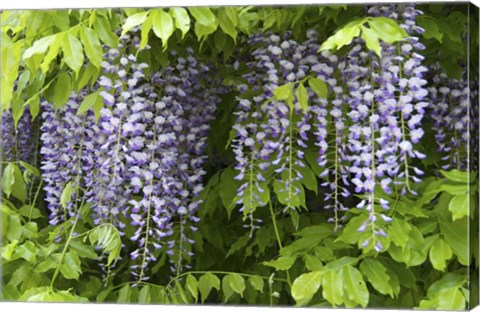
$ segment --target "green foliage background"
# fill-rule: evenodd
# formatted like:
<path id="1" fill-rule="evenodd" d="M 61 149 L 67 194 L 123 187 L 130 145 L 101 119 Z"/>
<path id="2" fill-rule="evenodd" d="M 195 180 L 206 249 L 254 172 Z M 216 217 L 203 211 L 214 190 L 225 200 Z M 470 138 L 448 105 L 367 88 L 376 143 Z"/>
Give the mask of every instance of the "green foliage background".
<path id="1" fill-rule="evenodd" d="M 424 165 L 430 169 L 423 181 L 412 187 L 420 195 L 413 199 L 394 193 L 389 198 L 393 205 L 392 222 L 387 228 L 388 237 L 381 241 L 387 251 L 378 254 L 370 249 L 361 249 L 362 235 L 356 230 L 366 217 L 365 212 L 352 208 L 346 215 L 345 227 L 335 231 L 322 207 L 321 194 L 315 193 L 321 180 L 313 156 L 305 175 L 305 194 L 299 200 L 304 209 L 296 214 L 278 214 L 280 204 L 273 195 L 268 197 L 266 206 L 257 208 L 256 214 L 265 222 L 251 237 L 249 230 L 243 228 L 243 216 L 236 208 L 236 188 L 233 155 L 229 146 L 234 106 L 234 94 L 226 94 L 220 107 L 209 138 L 206 187 L 202 194 L 204 202 L 199 213 L 201 220 L 196 233 L 191 270 L 170 279 L 166 254 L 160 255 L 158 263 L 152 268 L 150 282 L 137 284 L 130 277 L 128 258 L 129 242 L 122 242 L 114 226 L 93 226 L 87 204 L 81 207 L 82 221 L 72 220 L 58 226 L 49 226 L 43 196 L 41 175 L 35 164 L 17 163 L 2 163 L 1 250 L 1 299 L 11 301 L 56 301 L 178 304 L 185 303 L 284 305 L 327 307 L 375 307 L 439 309 L 464 309 L 478 304 L 478 173 L 454 170 L 435 175 L 435 154 L 426 141 L 421 143 L 429 153 Z M 40 98 L 44 97 L 59 107 L 65 105 L 71 90 L 79 90 L 95 81 L 99 75 L 103 44 L 115 47 L 118 43 L 117 28 L 125 33 L 137 26 L 141 28 L 141 46 L 151 45 L 151 49 L 141 51 L 138 56 L 155 71 L 168 63 L 168 50 L 192 46 L 200 57 L 215 63 L 231 59 L 236 51 L 246 49 L 242 38 L 259 30 L 279 32 L 292 29 L 295 38 L 304 38 L 306 29 L 315 28 L 323 37 L 325 49 L 333 49 L 342 55 L 354 36 L 368 36 L 361 28 L 374 21 L 364 17 L 364 6 L 330 5 L 326 6 L 115 9 L 20 11 L 4 11 L 1 15 L 1 110 L 11 109 L 17 123 L 26 107 L 38 119 Z M 439 61 L 450 77 L 461 77 L 463 64 L 468 58 L 472 69 L 478 66 L 478 10 L 467 4 L 426 4 L 418 7 L 425 12 L 417 21 L 426 30 L 421 39 L 426 45 L 426 64 Z M 98 113 L 102 106 L 98 93 L 92 93 L 82 104 L 81 111 L 92 109 Z M 105 282 L 98 268 L 98 259 L 115 266 Z M 226 85 L 238 84 L 241 73 L 220 73 Z M 287 100 L 294 92 L 294 86 L 286 86 L 275 93 L 276 98 Z M 402 38 L 399 28 L 391 33 L 379 35 L 381 40 L 394 42 Z M 62 196 L 62 206 L 70 200 L 71 191 L 67 187 Z M 380 55 L 378 37 L 368 47 Z M 56 243 L 54 237 L 58 234 L 65 237 L 64 243 Z M 466 33 L 470 34 L 470 42 L 462 39 Z M 90 65 L 82 67 L 87 58 Z"/>

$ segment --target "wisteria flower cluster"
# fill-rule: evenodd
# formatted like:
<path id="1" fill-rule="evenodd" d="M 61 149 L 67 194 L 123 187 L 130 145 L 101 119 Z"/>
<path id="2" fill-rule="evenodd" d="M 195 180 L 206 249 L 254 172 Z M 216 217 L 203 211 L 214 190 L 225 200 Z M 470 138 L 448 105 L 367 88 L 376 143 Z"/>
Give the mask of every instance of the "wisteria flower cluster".
<path id="1" fill-rule="evenodd" d="M 72 94 L 65 107 L 55 110 L 52 104 L 46 102 L 42 103 L 43 114 L 42 139 L 43 170 L 45 178 L 45 189 L 51 213 L 50 223 L 58 224 L 78 215 L 78 202 L 90 203 L 94 225 L 110 223 L 116 226 L 122 235 L 127 221 L 137 229 L 131 239 L 138 246 L 130 255 L 132 262 L 132 273 L 138 281 L 149 279 L 146 273 L 149 263 L 156 261 L 160 249 L 171 255 L 172 271 L 178 273 L 183 269 L 184 258 L 192 255 L 189 245 L 194 242 L 187 234 L 197 229 L 193 224 L 200 221 L 196 214 L 200 204 L 198 197 L 203 187 L 202 181 L 206 141 L 219 99 L 218 80 L 206 78 L 211 67 L 196 60 L 193 49 L 187 49 L 184 57 L 172 51 L 169 66 L 157 72 L 147 75 L 148 64 L 137 61 L 136 52 L 139 47 L 139 37 L 135 35 L 124 35 L 117 49 L 107 49 L 102 64 L 103 71 L 94 88 L 103 101 L 104 108 L 100 110 L 98 122 L 92 111 L 78 115 L 80 102 L 88 95 L 85 90 Z M 73 190 L 73 199 L 64 210 L 59 204 L 62 191 L 69 182 Z"/>
<path id="2" fill-rule="evenodd" d="M 363 199 L 355 207 L 368 211 L 368 217 L 358 230 L 362 233 L 368 228 L 371 235 L 361 244 L 365 248 L 369 246 L 380 252 L 383 248 L 378 236 L 386 236 L 385 230 L 375 224 L 381 220 L 388 223 L 391 219 L 385 212 L 389 210 L 390 202 L 380 193 L 391 194 L 393 188 L 403 194 L 416 194 L 411 187 L 411 182 L 418 182 L 423 172 L 411 162 L 426 156 L 418 150 L 418 144 L 423 136 L 422 122 L 428 102 L 425 75 L 427 68 L 422 65 L 423 56 L 418 53 L 424 49 L 417 36 L 424 30 L 415 24 L 415 17 L 421 13 L 412 5 L 371 6 L 368 11 L 372 16 L 383 16 L 397 20 L 409 36 L 399 46 L 382 42 L 382 59 L 369 50 L 362 38 L 355 38 L 346 55 L 339 58 L 326 52 L 318 53 L 317 35 L 313 30 L 307 33 L 307 41 L 300 44 L 290 39 L 290 33 L 286 33 L 282 39 L 276 34 L 259 34 L 251 37 L 248 44 L 258 46 L 248 64 L 251 71 L 243 77 L 252 87 L 247 94 L 244 86 L 239 87 L 247 96 L 239 95 L 237 121 L 234 127 L 238 133 L 233 145 L 237 162 L 238 178 L 242 183 L 238 190 L 238 202 L 249 217 L 256 207 L 266 205 L 261 196 L 267 187 L 260 183 L 274 177 L 273 187 L 280 203 L 288 208 L 299 208 L 303 194 L 302 169 L 305 165 L 304 158 L 310 133 L 315 136 L 314 144 L 319 150 L 317 163 L 323 170 L 320 176 L 327 180 L 321 185 L 326 187 L 326 209 L 333 208 L 334 216 L 331 220 L 339 227 L 340 212 L 348 209 L 341 197 L 348 198 L 352 193 L 363 194 Z M 308 86 L 309 105 L 307 112 L 301 110 L 297 93 L 290 106 L 285 102 L 271 101 L 275 90 L 280 86 L 288 84 L 301 84 L 309 75 L 325 82 L 332 95 L 329 99 L 318 97 Z"/>
<path id="3" fill-rule="evenodd" d="M 7 110 L 3 110 L 1 118 L 1 147 L 0 155 L 2 155 L 2 160 L 7 161 L 17 161 L 21 160 L 28 163 L 33 162 L 34 152 L 34 145 L 32 123 L 31 113 L 27 109 L 21 116 L 16 127 L 13 118 L 11 109 Z"/>
<path id="4" fill-rule="evenodd" d="M 236 168 L 239 172 L 236 179 L 242 182 L 237 192 L 238 201 L 244 214 L 250 221 L 251 228 L 255 229 L 253 214 L 256 207 L 265 205 L 268 192 L 267 182 L 273 172 L 277 177 L 273 184 L 279 199 L 285 206 L 285 211 L 289 212 L 300 205 L 305 196 L 302 184 L 305 165 L 304 150 L 307 146 L 308 136 L 313 124 L 315 129 L 316 143 L 320 150 L 318 161 L 325 164 L 327 147 L 327 118 L 326 99 L 313 97 L 313 92 L 309 88 L 307 95 L 312 96 L 315 105 L 310 105 L 307 111 L 303 110 L 297 98 L 287 101 L 272 101 L 273 93 L 279 86 L 298 83 L 312 71 L 317 71 L 319 77 L 326 81 L 330 78 L 333 71 L 327 64 L 329 58 L 336 58 L 327 52 L 318 55 L 317 32 L 309 31 L 305 42 L 300 44 L 291 39 L 292 34 L 288 32 L 282 37 L 272 33 L 264 35 L 260 34 L 251 37 L 248 41 L 249 45 L 259 47 L 252 53 L 253 59 L 246 64 L 251 71 L 243 77 L 251 87 L 255 94 L 251 99 L 246 92 L 246 85 L 239 85 L 240 94 L 238 103 L 237 120 L 234 128 L 237 132 L 237 136 L 233 141 L 233 148 L 236 158 Z"/>
<path id="5" fill-rule="evenodd" d="M 429 67 L 433 84 L 429 86 L 430 100 L 433 104 L 430 109 L 430 117 L 432 121 L 435 134 L 435 138 L 438 146 L 436 151 L 443 155 L 441 158 L 441 167 L 445 170 L 454 168 L 464 170 L 468 168 L 467 159 L 469 142 L 470 138 L 469 131 L 469 126 L 470 118 L 469 114 L 470 98 L 470 93 L 466 76 L 466 71 L 461 79 L 449 78 L 442 69 L 439 64 L 435 64 Z"/>

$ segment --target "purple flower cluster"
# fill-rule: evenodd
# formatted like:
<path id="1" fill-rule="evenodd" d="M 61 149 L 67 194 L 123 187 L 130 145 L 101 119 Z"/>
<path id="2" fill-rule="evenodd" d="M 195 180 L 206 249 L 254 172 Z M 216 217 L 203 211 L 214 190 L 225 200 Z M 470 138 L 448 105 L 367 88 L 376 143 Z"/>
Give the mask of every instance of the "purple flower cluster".
<path id="1" fill-rule="evenodd" d="M 411 164 L 411 159 L 421 159 L 426 156 L 414 148 L 423 136 L 422 121 L 428 104 L 425 100 L 428 94 L 424 77 L 427 68 L 422 65 L 423 56 L 417 53 L 425 48 L 418 40 L 417 34 L 421 34 L 424 30 L 415 25 L 415 17 L 421 13 L 412 5 L 372 6 L 368 12 L 374 16 L 383 16 L 396 19 L 405 30 L 409 37 L 398 46 L 382 42 L 382 57 L 378 58 L 371 52 L 365 52 L 364 42 L 358 38 L 348 53 L 343 68 L 344 79 L 348 89 L 351 109 L 349 113 L 351 124 L 349 131 L 350 173 L 354 175 L 353 182 L 356 192 L 365 194 L 365 198 L 356 206 L 369 212 L 369 217 L 359 229 L 362 233 L 369 227 L 373 235 L 363 242 L 362 247 L 372 246 L 378 252 L 384 248 L 376 237 L 386 235 L 384 230 L 376 224 L 379 217 L 385 222 L 392 220 L 384 212 L 390 209 L 390 202 L 376 190 L 377 186 L 386 194 L 390 194 L 393 186 L 405 195 L 407 191 L 416 194 L 410 186 L 411 182 L 419 182 L 422 171 Z"/>
<path id="2" fill-rule="evenodd" d="M 200 219 L 195 215 L 200 206 L 199 194 L 203 189 L 202 178 L 206 171 L 202 169 L 206 159 L 205 151 L 207 138 L 210 128 L 210 123 L 215 117 L 217 104 L 221 101 L 217 94 L 222 91 L 218 88 L 218 81 L 210 76 L 211 67 L 195 59 L 193 48 L 186 48 L 186 55 L 181 55 L 175 51 L 171 51 L 169 66 L 152 76 L 152 84 L 156 86 L 162 86 L 164 90 L 163 95 L 155 105 L 155 126 L 158 136 L 158 142 L 157 157 L 160 161 L 162 176 L 159 175 L 158 194 L 165 203 L 165 212 L 168 217 L 167 224 L 171 235 L 172 229 L 176 224 L 178 231 L 176 241 L 172 238 L 168 243 L 170 249 L 176 244 L 176 254 L 170 251 L 172 265 L 171 270 L 177 274 L 183 270 L 183 259 L 188 258 L 193 255 L 191 246 L 194 242 L 188 234 L 197 230 L 194 224 Z"/>
<path id="3" fill-rule="evenodd" d="M 1 114 L 1 126 L 0 124 L 1 142 L 0 151 L 1 159 L 8 162 L 21 160 L 30 163 L 34 155 L 34 149 L 32 125 L 32 120 L 29 110 L 25 111 L 20 118 L 16 128 L 11 110 L 3 110 Z"/>
<path id="4" fill-rule="evenodd" d="M 388 17 L 396 20 L 409 36 L 398 44 L 388 44 L 382 41 L 382 58 L 377 57 L 360 38 L 355 38 L 346 54 L 340 58 L 326 52 L 318 53 L 317 35 L 313 30 L 307 33 L 308 40 L 300 44 L 291 39 L 291 34 L 287 32 L 282 39 L 276 34 L 256 34 L 249 39 L 249 44 L 258 48 L 252 53 L 253 59 L 247 64 L 251 71 L 243 77 L 251 87 L 248 91 L 245 85 L 239 85 L 237 120 L 234 126 L 238 136 L 232 141 L 236 158 L 237 180 L 243 181 L 237 192 L 238 203 L 248 218 L 256 208 L 267 204 L 263 194 L 268 191 L 268 181 L 273 180 L 273 188 L 280 203 L 288 209 L 300 207 L 303 188 L 302 183 L 305 151 L 308 147 L 308 137 L 310 130 L 316 138 L 314 143 L 319 153 L 317 162 L 323 169 L 320 178 L 327 180 L 320 185 L 326 187 L 325 208 L 333 208 L 335 215 L 332 219 L 339 228 L 340 212 L 348 209 L 342 199 L 351 196 L 351 191 L 363 195 L 363 199 L 356 207 L 367 211 L 368 218 L 358 231 L 371 229 L 372 235 L 362 243 L 363 247 L 371 246 L 378 251 L 384 249 L 377 236 L 386 236 L 385 232 L 377 222 L 388 222 L 392 219 L 386 213 L 390 207 L 388 196 L 394 189 L 402 194 L 416 194 L 411 187 L 412 182 L 418 182 L 423 172 L 413 164 L 411 160 L 424 158 L 417 145 L 424 134 L 422 124 L 428 102 L 425 75 L 427 68 L 422 65 L 423 56 L 418 53 L 424 49 L 417 36 L 424 31 L 414 23 L 416 16 L 421 13 L 412 5 L 400 4 L 387 6 L 371 6 L 368 11 L 370 15 Z M 303 111 L 296 95 L 291 108 L 286 101 L 273 101 L 274 90 L 280 86 L 291 84 L 296 87 L 310 77 L 320 79 L 328 85 L 329 98 L 321 98 L 307 87 L 309 102 L 308 112 Z M 335 136 L 334 140 L 328 139 L 331 134 Z"/>
<path id="5" fill-rule="evenodd" d="M 243 77 L 248 84 L 252 86 L 249 93 L 245 93 L 247 85 L 240 85 L 238 90 L 242 93 L 238 99 L 237 123 L 234 125 L 237 135 L 232 144 L 237 163 L 235 169 L 239 170 L 236 179 L 242 182 L 237 192 L 238 201 L 244 214 L 250 221 L 250 226 L 254 229 L 252 212 L 258 207 L 266 205 L 268 198 L 268 181 L 273 173 L 276 177 L 274 187 L 280 201 L 285 207 L 283 211 L 287 212 L 302 205 L 302 196 L 304 199 L 304 191 L 301 183 L 303 176 L 301 172 L 305 166 L 304 157 L 304 150 L 307 146 L 308 134 L 312 128 L 309 121 L 314 117 L 315 121 L 313 125 L 317 139 L 317 144 L 320 148 L 319 162 L 326 162 L 325 154 L 328 146 L 326 138 L 327 132 L 327 120 L 326 99 L 314 99 L 307 112 L 302 110 L 299 100 L 295 97 L 290 105 L 287 101 L 272 101 L 274 90 L 285 84 L 295 85 L 305 78 L 313 68 L 318 71 L 318 75 L 326 79 L 331 74 L 332 69 L 319 61 L 317 35 L 313 30 L 307 33 L 308 40 L 301 44 L 291 39 L 292 35 L 289 31 L 282 38 L 276 34 L 254 35 L 248 41 L 249 45 L 259 47 L 252 53 L 253 59 L 246 64 L 251 71 Z M 313 91 L 309 90 L 309 95 L 313 97 Z M 253 92 L 254 96 L 249 96 Z"/>
<path id="6" fill-rule="evenodd" d="M 41 154 L 43 159 L 41 168 L 43 172 L 44 188 L 50 214 L 50 224 L 55 225 L 64 222 L 77 215 L 77 204 L 81 202 L 80 191 L 85 187 L 84 172 L 88 170 L 89 154 L 86 142 L 95 135 L 94 129 L 95 119 L 92 113 L 82 116 L 76 115 L 82 99 L 86 96 L 85 92 L 76 93 L 72 92 L 64 107 L 55 110 L 54 105 L 45 101 L 41 102 L 43 124 L 40 129 L 42 133 L 40 138 L 42 142 Z M 70 182 L 72 192 L 71 201 L 67 202 L 65 207 L 61 207 L 61 194 Z"/>
<path id="7" fill-rule="evenodd" d="M 122 234 L 128 220 L 136 229 L 131 239 L 137 246 L 130 256 L 132 263 L 132 273 L 138 281 L 149 279 L 146 273 L 149 263 L 155 262 L 160 252 L 165 252 L 171 256 L 172 270 L 178 274 L 183 268 L 185 258 L 192 255 L 192 241 L 190 233 L 198 229 L 193 225 L 200 220 L 196 215 L 201 203 L 198 198 L 203 186 L 206 140 L 220 99 L 217 95 L 222 92 L 218 79 L 208 77 L 212 67 L 196 60 L 193 49 L 186 49 L 186 56 L 172 51 L 168 66 L 155 73 L 147 72 L 148 65 L 137 61 L 136 52 L 139 46 L 139 37 L 135 34 L 122 36 L 118 48 L 107 50 L 101 65 L 103 72 L 93 89 L 100 96 L 104 106 L 100 111 L 97 122 L 93 112 L 77 115 L 80 102 L 88 95 L 85 91 L 72 94 L 65 107 L 56 110 L 47 102 L 42 103 L 43 114 L 42 139 L 43 169 L 51 224 L 63 222 L 76 214 L 80 198 L 90 204 L 94 225 L 109 223 L 114 224 Z M 69 182 L 73 186 L 72 200 L 64 210 L 60 205 L 60 196 Z"/>
<path id="8" fill-rule="evenodd" d="M 432 80 L 433 84 L 429 87 L 431 107 L 429 107 L 431 112 L 430 117 L 433 123 L 433 128 L 437 145 L 437 152 L 441 153 L 441 166 L 444 170 L 456 168 L 457 169 L 466 170 L 468 166 L 468 149 L 470 138 L 470 131 L 469 127 L 470 119 L 469 115 L 470 97 L 466 71 L 461 79 L 455 79 L 447 76 L 439 64 L 435 64 L 430 67 L 432 75 Z"/>

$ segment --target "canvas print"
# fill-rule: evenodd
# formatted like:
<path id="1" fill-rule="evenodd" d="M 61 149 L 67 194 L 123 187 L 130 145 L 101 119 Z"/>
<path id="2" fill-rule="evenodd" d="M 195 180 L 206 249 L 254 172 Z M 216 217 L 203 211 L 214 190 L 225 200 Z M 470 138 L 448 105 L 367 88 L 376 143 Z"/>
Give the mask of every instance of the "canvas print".
<path id="1" fill-rule="evenodd" d="M 467 2 L 435 3 L 407 3 L 327 4 L 323 5 L 120 8 L 45 10 L 6 10 L 1 13 L 1 197 L 0 300 L 5 301 L 214 305 L 451 310 L 468 310 L 478 305 L 478 226 L 478 133 L 479 8 Z"/>

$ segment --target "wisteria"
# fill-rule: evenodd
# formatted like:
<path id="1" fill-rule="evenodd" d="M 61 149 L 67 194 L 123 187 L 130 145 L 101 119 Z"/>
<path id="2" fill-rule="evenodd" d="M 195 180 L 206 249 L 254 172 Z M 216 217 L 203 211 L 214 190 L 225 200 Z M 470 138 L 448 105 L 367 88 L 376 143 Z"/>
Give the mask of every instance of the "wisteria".
<path id="1" fill-rule="evenodd" d="M 1 118 L 1 151 L 2 159 L 6 161 L 16 161 L 21 160 L 28 163 L 33 161 L 35 150 L 32 125 L 32 120 L 30 112 L 27 109 L 21 116 L 16 127 L 11 110 L 3 110 Z"/>
<path id="2" fill-rule="evenodd" d="M 237 122 L 234 126 L 237 136 L 233 143 L 236 160 L 237 177 L 242 183 L 237 192 L 238 203 L 253 225 L 251 214 L 257 206 L 263 206 L 267 203 L 260 198 L 266 188 L 259 183 L 270 179 L 272 171 L 279 177 L 273 183 L 274 190 L 285 209 L 301 207 L 303 189 L 301 168 L 306 165 L 303 159 L 304 151 L 308 147 L 309 133 L 316 137 L 314 145 L 318 151 L 317 163 L 322 169 L 320 176 L 327 180 L 322 186 L 327 187 L 325 209 L 333 208 L 335 227 L 341 226 L 339 212 L 350 209 L 340 197 L 348 198 L 352 192 L 366 195 L 356 206 L 368 212 L 368 218 L 359 229 L 362 233 L 370 223 L 372 235 L 363 243 L 363 247 L 372 246 L 379 252 L 384 248 L 376 236 L 386 236 L 385 232 L 377 223 L 379 218 L 388 223 L 391 219 L 385 212 L 390 209 L 390 201 L 377 193 L 377 185 L 387 195 L 398 189 L 403 194 L 416 194 L 411 185 L 420 181 L 423 171 L 411 162 L 415 160 L 426 157 L 417 147 L 424 134 L 422 123 L 428 105 L 425 75 L 427 68 L 421 63 L 424 57 L 420 54 L 424 47 L 417 38 L 424 30 L 415 24 L 415 19 L 421 12 L 408 5 L 372 6 L 367 11 L 372 16 L 382 16 L 397 20 L 408 36 L 401 44 L 381 43 L 382 57 L 377 56 L 365 46 L 363 39 L 358 38 L 353 40 L 346 55 L 340 58 L 325 51 L 318 53 L 317 35 L 313 30 L 307 33 L 308 40 L 301 44 L 289 39 L 291 34 L 287 32 L 283 40 L 276 34 L 258 34 L 251 37 L 248 43 L 257 47 L 248 65 L 251 71 L 243 77 L 252 87 L 248 97 L 241 95 L 238 100 Z M 307 87 L 309 102 L 308 112 L 302 111 L 297 93 L 291 100 L 290 108 L 287 101 L 270 101 L 275 92 L 290 85 L 300 87 L 309 76 L 325 82 L 332 95 L 328 99 L 320 97 Z M 240 84 L 239 90 L 244 94 L 245 88 Z M 333 144 L 328 137 L 334 135 Z"/>
<path id="3" fill-rule="evenodd" d="M 316 32 L 311 30 L 307 32 L 308 40 L 301 44 L 291 39 L 292 34 L 287 32 L 283 37 L 273 34 L 258 34 L 251 37 L 248 42 L 252 46 L 260 46 L 253 53 L 253 60 L 247 63 L 251 71 L 243 77 L 253 87 L 254 95 L 251 99 L 241 95 L 238 100 L 237 122 L 234 126 L 238 136 L 232 142 L 237 161 L 236 168 L 239 172 L 236 179 L 243 182 L 237 191 L 241 209 L 250 221 L 250 228 L 255 229 L 253 214 L 257 206 L 263 206 L 267 203 L 263 199 L 266 193 L 265 183 L 273 172 L 277 177 L 273 184 L 280 201 L 285 205 L 284 211 L 289 212 L 300 205 L 304 194 L 302 181 L 305 164 L 304 156 L 309 138 L 308 134 L 312 132 L 316 139 L 315 145 L 319 147 L 318 161 L 323 167 L 326 163 L 327 141 L 327 99 L 315 97 L 311 88 L 306 89 L 307 96 L 313 99 L 314 104 L 309 105 L 308 111 L 303 110 L 297 97 L 290 100 L 271 101 L 275 90 L 281 86 L 294 85 L 306 78 L 311 71 L 316 71 L 319 78 L 327 82 L 332 73 L 332 68 L 320 61 L 317 52 L 319 46 Z M 326 51 L 320 58 L 329 58 Z M 243 92 L 243 84 L 238 89 Z M 313 129 L 310 122 L 313 117 Z M 322 176 L 329 172 L 325 171 Z"/>
<path id="4" fill-rule="evenodd" d="M 189 246 L 194 242 L 189 233 L 196 231 L 195 225 L 200 219 L 195 215 L 201 202 L 198 198 L 203 185 L 206 139 L 220 99 L 217 95 L 225 92 L 218 79 L 206 77 L 213 68 L 195 59 L 193 49 L 188 48 L 185 56 L 172 52 L 170 65 L 159 71 L 146 75 L 147 64 L 137 61 L 135 54 L 139 45 L 139 37 L 133 34 L 123 36 L 118 47 L 114 49 L 107 48 L 102 63 L 103 72 L 93 90 L 103 103 L 103 108 L 97 112 L 98 117 L 90 110 L 86 113 L 79 113 L 79 105 L 89 94 L 85 89 L 71 95 L 64 108 L 57 109 L 45 100 L 42 104 L 42 168 L 51 224 L 59 224 L 77 216 L 80 202 L 90 204 L 94 225 L 113 224 L 123 236 L 127 221 L 137 229 L 130 239 L 138 246 L 130 254 L 133 275 L 137 281 L 148 280 L 146 272 L 150 263 L 155 262 L 160 251 L 171 255 L 172 272 L 177 274 L 183 270 L 185 260 L 193 255 Z M 62 193 L 68 185 L 72 190 L 72 199 L 63 208 L 61 204 Z"/>
<path id="5" fill-rule="evenodd" d="M 280 258 L 264 263 L 272 268 L 290 256 L 282 244 L 286 229 L 293 229 L 292 242 L 307 236 L 301 227 L 322 225 L 331 233 L 301 256 L 310 272 L 329 260 L 328 245 L 339 241 L 356 245 L 362 254 L 395 253 L 395 248 L 404 250 L 418 231 L 423 238 L 425 230 L 415 223 L 399 222 L 395 219 L 408 214 L 409 204 L 420 199 L 410 215 L 439 212 L 430 208 L 443 200 L 442 189 L 431 198 L 421 197 L 429 182 L 426 176 L 446 188 L 463 182 L 462 171 L 477 169 L 478 134 L 478 81 L 472 80 L 466 64 L 460 63 L 461 76 L 454 78 L 445 71 L 443 62 L 431 62 L 428 39 L 437 40 L 429 27 L 430 9 L 426 8 L 426 16 L 412 4 L 367 5 L 363 17 L 348 22 L 331 36 L 321 33 L 322 29 L 303 29 L 293 21 L 290 28 L 268 27 L 248 32 L 245 25 L 235 25 L 228 35 L 222 33 L 235 10 L 220 14 L 215 43 L 224 44 L 225 51 L 211 47 L 202 32 L 210 29 L 196 19 L 202 14 L 185 11 L 187 17 L 195 19 L 197 41 L 169 42 L 156 22 L 156 14 L 168 15 L 179 29 L 181 11 L 128 12 L 123 28 L 96 37 L 91 34 L 105 25 L 101 14 L 70 40 L 86 48 L 83 61 L 74 65 L 69 58 L 55 77 L 48 67 L 40 69 L 53 88 L 66 83 L 73 88 L 62 97 L 47 86 L 32 98 L 25 98 L 24 112 L 15 126 L 12 108 L 1 111 L 1 164 L 14 168 L 1 177 L 7 208 L 21 202 L 20 216 L 29 222 L 46 209 L 49 225 L 57 231 L 47 239 L 58 245 L 65 243 L 60 262 L 79 246 L 67 247 L 72 239 L 84 236 L 95 247 L 85 258 L 97 262 L 104 274 L 103 285 L 111 285 L 120 270 L 125 269 L 134 286 L 143 287 L 162 274 L 181 283 L 186 279 L 192 287 L 200 283 L 189 270 L 197 266 L 195 259 L 205 243 L 208 252 L 215 249 L 216 239 L 194 240 L 204 234 L 200 216 L 217 213 L 226 220 L 243 225 L 243 236 L 237 243 L 220 238 L 218 244 L 232 244 L 226 257 L 243 248 L 268 250 L 272 243 L 261 235 L 271 230 L 277 241 Z M 110 252 L 90 235 L 102 227 L 111 229 L 119 240 L 121 267 L 109 258 Z M 468 198 L 452 193 L 456 205 L 445 205 L 456 223 L 465 217 Z M 441 234 L 431 238 L 428 257 L 433 267 L 440 266 L 431 254 L 449 244 L 442 228 Z M 21 174 L 29 194 L 20 196 L 11 190 L 19 179 Z M 102 47 L 102 55 L 93 55 L 85 43 L 90 40 Z M 41 185 L 32 201 L 32 176 L 38 176 Z M 208 146 L 214 136 L 225 151 Z M 228 56 L 230 39 L 234 39 L 234 57 Z M 398 238 L 395 232 L 408 231 L 408 238 Z M 377 25 L 392 27 L 386 35 Z M 456 170 L 452 182 L 445 170 Z M 244 220 L 230 220 L 237 211 Z M 343 35 L 333 45 L 329 40 L 339 34 Z M 55 50 L 53 40 L 43 52 Z M 41 159 L 38 174 L 36 156 L 37 149 Z M 25 85 L 32 89 L 30 78 L 25 75 Z M 215 57 L 205 57 L 204 52 L 217 52 Z M 358 267 L 373 265 L 362 259 Z M 96 258 L 91 253 L 105 251 Z M 215 210 L 224 205 L 227 212 Z M 289 270 L 285 276 L 291 286 Z M 35 132 L 41 139 L 35 143 Z"/>
<path id="6" fill-rule="evenodd" d="M 84 94 L 76 94 L 73 91 L 64 108 L 56 110 L 53 104 L 46 101 L 42 102 L 41 105 L 43 111 L 42 116 L 43 122 L 40 130 L 43 132 L 41 136 L 42 146 L 40 152 L 42 155 L 41 168 L 43 172 L 44 188 L 50 212 L 50 224 L 55 225 L 66 221 L 78 215 L 76 204 L 80 202 L 80 190 L 84 187 L 83 172 L 83 168 L 84 160 L 89 156 L 84 154 L 84 148 L 85 128 L 94 123 L 94 118 L 85 116 L 78 116 L 77 111 Z M 62 207 L 61 202 L 61 197 L 64 190 L 68 185 L 72 191 L 72 200 Z"/>
<path id="7" fill-rule="evenodd" d="M 374 225 L 380 216 L 387 223 L 392 219 L 378 209 L 385 211 L 390 209 L 390 202 L 381 196 L 375 194 L 377 185 L 387 194 L 392 194 L 392 187 L 400 187 L 401 194 L 415 193 L 410 186 L 411 182 L 420 182 L 419 178 L 423 173 L 420 169 L 411 164 L 410 159 L 421 159 L 426 156 L 414 148 L 424 134 L 420 125 L 428 103 L 424 101 L 428 93 L 425 87 L 426 81 L 423 77 L 427 68 L 422 65 L 423 56 L 417 53 L 425 48 L 419 43 L 416 35 L 422 33 L 423 29 L 415 25 L 415 16 L 421 13 L 411 5 L 373 6 L 368 12 L 374 16 L 383 16 L 398 20 L 409 36 L 400 46 L 382 43 L 382 57 L 378 58 L 371 52 L 363 52 L 362 41 L 358 41 L 350 51 L 342 66 L 348 88 L 352 109 L 348 114 L 352 124 L 349 130 L 349 150 L 354 153 L 349 157 L 352 164 L 349 171 L 356 176 L 352 181 L 356 187 L 354 191 L 367 194 L 366 198 L 359 203 L 356 207 L 368 210 L 369 216 L 359 229 L 362 233 L 370 223 L 372 236 L 363 242 L 362 246 L 366 247 L 371 243 L 378 252 L 384 248 L 376 236 L 386 236 L 385 230 Z"/>
<path id="8" fill-rule="evenodd" d="M 467 169 L 467 156 L 468 152 L 466 148 L 470 139 L 468 130 L 469 124 L 469 116 L 470 94 L 467 81 L 464 73 L 462 79 L 449 78 L 442 69 L 438 63 L 431 66 L 430 70 L 434 84 L 429 87 L 431 106 L 429 107 L 437 144 L 438 144 L 437 151 L 441 153 L 442 168 L 446 170 L 452 168 L 463 169 Z"/>

